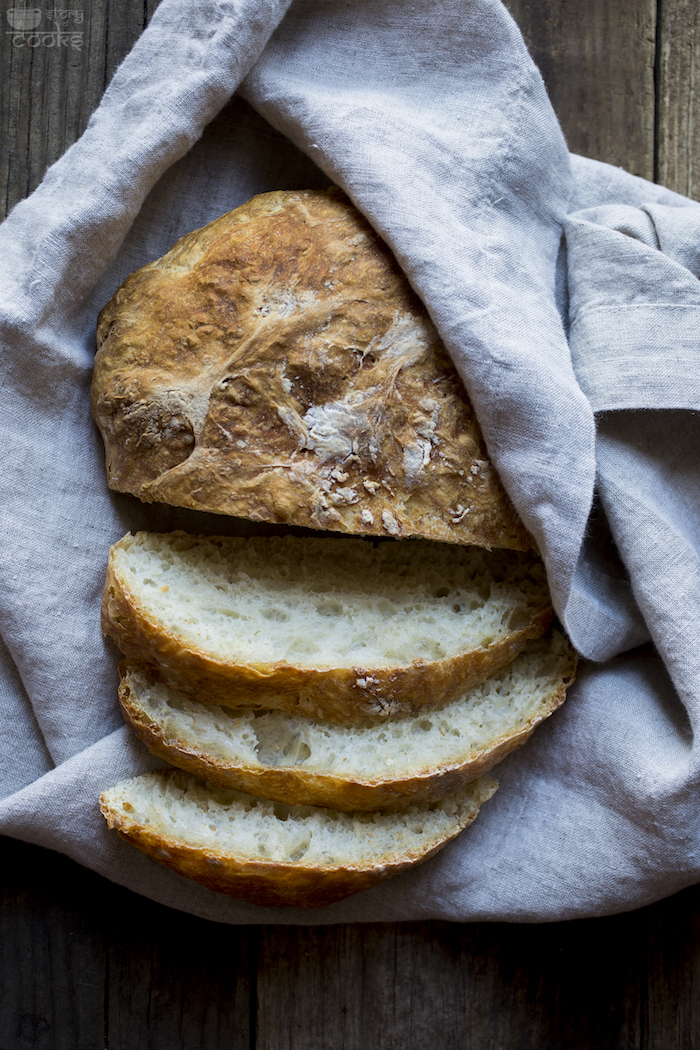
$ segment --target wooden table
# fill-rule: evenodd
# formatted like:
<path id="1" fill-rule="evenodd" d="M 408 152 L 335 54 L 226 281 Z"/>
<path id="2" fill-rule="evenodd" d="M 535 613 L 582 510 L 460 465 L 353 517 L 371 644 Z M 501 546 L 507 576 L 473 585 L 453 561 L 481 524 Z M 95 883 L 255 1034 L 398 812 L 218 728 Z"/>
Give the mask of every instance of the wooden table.
<path id="1" fill-rule="evenodd" d="M 0 877 L 0 1050 L 103 1050 L 215 1050 L 413 1050 L 417 1048 L 488 1050 L 642 1048 L 652 1050 L 700 1047 L 700 887 L 639 911 L 603 919 L 534 926 L 494 924 L 403 923 L 312 928 L 219 926 L 176 913 L 119 888 L 56 854 L 4 839 Z M 509 2 L 546 80 L 572 150 L 616 164 L 689 195 L 700 198 L 700 93 L 694 87 L 700 68 L 700 4 L 692 0 L 513 0 Z M 13 48 L 3 32 L 0 90 L 0 203 L 5 212 L 36 187 L 46 169 L 82 132 L 112 73 L 143 28 L 157 0 L 97 0 L 85 8 L 83 51 Z"/>

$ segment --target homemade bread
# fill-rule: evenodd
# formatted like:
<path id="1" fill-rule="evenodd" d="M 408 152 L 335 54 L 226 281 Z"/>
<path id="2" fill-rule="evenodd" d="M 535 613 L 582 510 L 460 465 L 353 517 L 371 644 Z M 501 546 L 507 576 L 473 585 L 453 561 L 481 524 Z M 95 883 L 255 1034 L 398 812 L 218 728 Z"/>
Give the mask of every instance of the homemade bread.
<path id="1" fill-rule="evenodd" d="M 119 694 L 125 720 L 152 753 L 212 782 L 262 797 L 293 804 L 324 806 L 346 811 L 397 808 L 421 801 L 433 801 L 456 791 L 462 784 L 486 772 L 527 740 L 537 726 L 561 704 L 575 673 L 576 655 L 560 632 L 528 643 L 525 650 L 505 669 L 442 708 L 416 716 L 394 717 L 383 722 L 351 726 L 292 717 L 281 711 L 236 710 L 197 703 L 153 680 L 144 670 L 125 664 Z"/>
<path id="2" fill-rule="evenodd" d="M 111 549 L 103 598 L 102 625 L 124 654 L 154 672 L 162 681 L 193 699 L 231 707 L 276 708 L 307 717 L 350 723 L 421 711 L 442 706 L 511 662 L 529 639 L 544 634 L 553 616 L 543 565 L 536 556 L 418 541 L 372 542 L 358 538 L 256 538 L 198 537 L 179 533 L 127 535 Z"/>
<path id="3" fill-rule="evenodd" d="M 100 314 L 91 398 L 94 417 L 104 438 L 109 487 L 152 501 L 252 519 L 346 532 L 398 537 L 420 536 L 453 543 L 527 550 L 535 545 L 515 513 L 490 463 L 479 427 L 464 388 L 425 311 L 385 244 L 339 190 L 265 193 L 178 241 L 166 255 L 129 276 Z"/>
<path id="4" fill-rule="evenodd" d="M 110 827 L 140 850 L 174 870 L 215 890 L 260 905 L 321 906 L 354 894 L 429 858 L 474 820 L 481 804 L 495 792 L 497 785 L 488 777 L 473 781 L 452 796 L 437 803 L 423 803 L 393 814 L 341 813 L 333 810 L 291 806 L 260 800 L 229 789 L 218 787 L 178 770 L 148 774 L 124 782 L 100 795 L 101 809 Z"/>

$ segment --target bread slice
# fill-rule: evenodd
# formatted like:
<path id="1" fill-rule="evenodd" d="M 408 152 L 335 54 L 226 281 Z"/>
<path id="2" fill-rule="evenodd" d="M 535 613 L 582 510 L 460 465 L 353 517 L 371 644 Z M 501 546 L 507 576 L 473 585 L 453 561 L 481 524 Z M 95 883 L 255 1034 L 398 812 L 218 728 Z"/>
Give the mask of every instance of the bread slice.
<path id="1" fill-rule="evenodd" d="M 382 723 L 347 726 L 292 716 L 280 711 L 255 712 L 248 709 L 230 709 L 195 702 L 157 682 L 136 665 L 124 665 L 119 697 L 125 720 L 152 753 L 211 782 L 284 803 L 330 807 L 343 811 L 389 809 L 442 798 L 488 770 L 527 740 L 537 725 L 561 705 L 575 674 L 576 655 L 564 637 L 556 631 L 548 638 L 531 641 L 513 663 L 454 701 L 437 710 L 414 716 L 393 717 Z"/>
<path id="2" fill-rule="evenodd" d="M 429 858 L 474 820 L 481 804 L 495 792 L 497 784 L 488 777 L 469 783 L 456 794 L 437 803 L 423 803 L 392 814 L 341 813 L 333 810 L 291 806 L 261 800 L 229 789 L 217 787 L 180 770 L 147 774 L 118 784 L 100 795 L 101 810 L 107 821 L 127 841 L 160 862 L 212 889 L 259 905 L 320 906 L 344 899 Z"/>
<path id="3" fill-rule="evenodd" d="M 386 718 L 442 706 L 511 662 L 528 640 L 544 634 L 553 616 L 543 565 L 534 555 L 520 555 L 420 541 L 385 541 L 378 544 L 357 538 L 255 538 L 197 537 L 179 533 L 126 535 L 110 552 L 102 609 L 103 632 L 112 637 L 125 655 L 153 671 L 160 679 L 190 698 L 231 707 L 276 708 L 303 716 L 347 723 Z"/>
<path id="4" fill-rule="evenodd" d="M 429 317 L 386 245 L 344 195 L 333 191 L 279 191 L 261 195 L 179 240 L 167 254 L 129 276 L 100 314 L 91 398 L 94 417 L 104 439 L 109 487 L 152 501 L 256 520 L 387 537 L 419 536 L 453 543 L 526 550 L 535 545 L 510 502 L 493 467 L 467 393 Z"/>

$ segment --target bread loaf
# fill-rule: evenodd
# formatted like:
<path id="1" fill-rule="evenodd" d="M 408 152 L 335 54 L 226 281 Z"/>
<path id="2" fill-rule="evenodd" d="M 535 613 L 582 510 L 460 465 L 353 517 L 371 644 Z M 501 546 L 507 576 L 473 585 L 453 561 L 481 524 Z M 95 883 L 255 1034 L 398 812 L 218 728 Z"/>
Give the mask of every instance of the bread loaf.
<path id="1" fill-rule="evenodd" d="M 514 511 L 489 460 L 483 438 L 465 390 L 426 313 L 385 244 L 339 190 L 266 193 L 179 240 L 166 255 L 129 276 L 100 314 L 92 395 L 93 414 L 104 439 L 109 487 L 152 501 L 252 519 L 344 532 L 399 537 L 419 536 L 452 543 L 527 550 L 535 545 Z"/>
<path id="2" fill-rule="evenodd" d="M 109 826 L 140 850 L 174 870 L 215 890 L 260 905 L 321 906 L 354 894 L 431 857 L 476 818 L 480 805 L 494 793 L 497 785 L 488 776 L 472 782 L 451 797 L 436 803 L 415 805 L 396 813 L 346 813 L 266 802 L 229 789 L 217 787 L 179 770 L 148 774 L 124 782 L 101 794 L 100 805 Z"/>
<path id="3" fill-rule="evenodd" d="M 346 726 L 289 715 L 281 711 L 254 712 L 249 709 L 229 709 L 192 701 L 156 681 L 135 665 L 124 666 L 119 695 L 124 718 L 152 753 L 207 780 L 261 797 L 298 805 L 323 806 L 345 811 L 399 808 L 421 801 L 433 801 L 452 793 L 468 781 L 484 773 L 527 740 L 537 726 L 561 704 L 575 673 L 576 655 L 562 635 L 555 631 L 551 637 L 531 641 L 513 663 L 457 699 L 437 710 L 415 716 L 393 717 L 380 724 Z"/>
<path id="4" fill-rule="evenodd" d="M 543 635 L 553 616 L 543 566 L 537 557 L 416 541 L 370 543 L 360 538 L 254 538 L 196 537 L 180 533 L 127 535 L 111 549 L 102 608 L 103 631 L 114 639 L 124 655 L 153 671 L 162 681 L 193 699 L 234 707 L 277 708 L 308 717 L 350 723 L 427 710 L 450 701 L 511 662 L 530 638 Z"/>

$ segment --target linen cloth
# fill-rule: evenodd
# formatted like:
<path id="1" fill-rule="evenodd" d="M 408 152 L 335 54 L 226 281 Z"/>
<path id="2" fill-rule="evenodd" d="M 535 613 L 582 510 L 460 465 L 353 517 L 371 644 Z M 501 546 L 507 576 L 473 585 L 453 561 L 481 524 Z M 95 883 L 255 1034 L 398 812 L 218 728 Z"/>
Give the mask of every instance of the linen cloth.
<path id="1" fill-rule="evenodd" d="M 513 21 L 497 0 L 217 0 L 163 0 L 144 34 L 118 71 L 84 134 L 0 228 L 1 431 L 0 686 L 4 730 L 0 744 L 0 832 L 55 849 L 148 897 L 207 918 L 232 923 L 319 923 L 421 919 L 543 921 L 612 913 L 645 904 L 700 880 L 697 723 L 699 698 L 700 419 L 700 205 L 617 169 L 569 155 L 542 83 Z M 475 405 L 492 458 L 518 510 L 541 546 L 558 615 L 585 659 L 568 700 L 523 749 L 498 767 L 499 790 L 472 827 L 430 862 L 338 905 L 310 911 L 259 908 L 214 894 L 148 860 L 107 830 L 96 803 L 103 788 L 159 765 L 123 727 L 116 703 L 117 653 L 99 634 L 99 607 L 108 547 L 130 528 L 236 532 L 236 521 L 151 505 L 107 490 L 101 442 L 89 413 L 96 315 L 128 273 L 165 252 L 176 238 L 265 190 L 341 185 L 390 245 L 435 322 Z"/>

